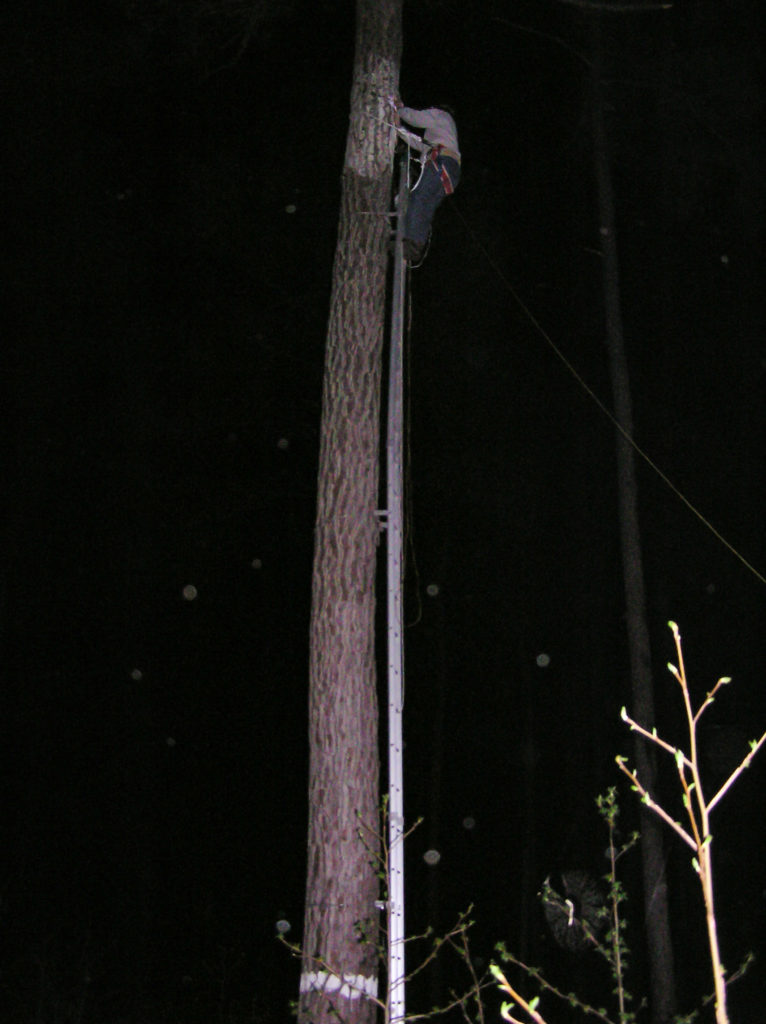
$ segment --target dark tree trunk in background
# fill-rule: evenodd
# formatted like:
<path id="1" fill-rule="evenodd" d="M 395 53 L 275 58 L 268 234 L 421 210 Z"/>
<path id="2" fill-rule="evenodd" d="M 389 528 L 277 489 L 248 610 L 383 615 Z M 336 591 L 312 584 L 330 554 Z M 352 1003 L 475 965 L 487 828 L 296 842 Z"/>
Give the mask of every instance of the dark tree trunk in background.
<path id="1" fill-rule="evenodd" d="M 634 436 L 628 369 L 623 336 L 613 192 L 601 91 L 603 51 L 599 18 L 593 14 L 591 21 L 591 70 L 593 139 L 601 244 L 606 327 L 605 331 L 616 418 L 627 435 Z M 631 715 L 649 731 L 654 725 L 653 685 L 637 505 L 637 491 L 633 449 L 626 436 L 619 432 L 616 436 L 620 529 L 631 675 L 632 700 Z M 651 1017 L 653 1024 L 669 1024 L 675 1008 L 675 987 L 661 821 L 641 805 L 641 843 L 645 926 L 648 950 L 651 994 Z M 655 791 L 656 765 L 645 741 L 636 735 L 634 754 L 639 777 L 650 793 Z"/>
<path id="2" fill-rule="evenodd" d="M 343 174 L 339 229 L 334 268 L 324 375 L 311 617 L 309 722 L 310 740 L 308 861 L 299 1019 L 302 1024 L 372 1024 L 377 1008 L 368 996 L 377 992 L 378 882 L 379 785 L 378 736 L 374 638 L 376 556 L 379 530 L 377 518 L 381 360 L 384 327 L 393 137 L 388 97 L 397 90 L 401 45 L 401 0 L 358 0 L 351 110 Z"/>
<path id="3" fill-rule="evenodd" d="M 429 703 L 429 712 L 431 716 L 431 742 L 427 824 L 428 848 L 441 851 L 443 838 L 441 825 L 444 785 L 445 721 L 447 693 L 447 618 L 445 606 L 446 595 L 442 592 L 431 599 L 433 609 L 435 662 L 432 680 L 433 694 Z M 442 886 L 442 873 L 437 870 L 430 870 L 427 876 L 427 924 L 435 934 L 441 934 Z M 443 988 L 444 979 L 443 958 L 437 956 L 432 963 L 429 972 L 429 1006 L 441 1005 L 444 1001 Z M 442 581 L 446 578 L 447 550 L 447 539 L 443 535 L 437 564 L 436 580 Z"/>

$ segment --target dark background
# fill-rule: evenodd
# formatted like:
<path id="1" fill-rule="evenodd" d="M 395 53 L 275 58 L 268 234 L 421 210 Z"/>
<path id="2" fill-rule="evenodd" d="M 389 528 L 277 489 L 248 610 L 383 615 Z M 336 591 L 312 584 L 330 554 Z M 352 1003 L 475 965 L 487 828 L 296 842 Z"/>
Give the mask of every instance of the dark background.
<path id="1" fill-rule="evenodd" d="M 0 14 L 5 95 L 2 403 L 5 432 L 2 621 L 3 835 L 0 884 L 0 1004 L 6 1021 L 284 1021 L 298 968 L 273 939 L 280 916 L 299 942 L 306 844 L 308 618 L 322 365 L 353 57 L 352 3 L 232 4 L 57 1 L 16 5 Z M 408 843 L 408 913 L 411 930 L 449 925 L 460 908 L 475 903 L 474 956 L 486 961 L 498 939 L 565 979 L 607 993 L 605 971 L 555 953 L 534 895 L 553 868 L 606 869 L 594 797 L 619 779 L 612 758 L 631 749 L 618 709 L 630 705 L 612 428 L 524 309 L 610 407 L 588 104 L 586 15 L 568 4 L 407 3 L 401 93 L 411 106 L 450 101 L 457 109 L 464 171 L 458 194 L 439 211 L 428 261 L 411 276 L 409 352 L 406 783 L 409 818 L 426 817 Z M 617 207 L 623 307 L 638 443 L 735 548 L 763 573 L 763 131 L 759 4 L 702 0 L 665 11 L 607 16 L 607 107 Z M 735 680 L 702 720 L 710 791 L 765 728 L 763 585 L 640 459 L 638 479 L 659 730 L 674 742 L 684 735 L 678 691 L 664 665 L 675 658 L 667 619 L 679 621 L 696 699 L 724 673 Z M 733 1020 L 755 1024 L 766 994 L 765 768 L 758 761 L 713 816 L 723 959 L 731 970 L 751 948 L 761 959 L 732 993 Z M 702 913 L 687 848 L 668 835 L 668 866 L 683 1008 L 709 989 Z M 637 852 L 625 860 L 631 899 L 636 994 L 643 990 Z M 446 965 L 417 1003 L 460 981 Z M 636 824 L 632 796 L 621 790 L 625 834 Z M 435 868 L 422 859 L 431 846 L 442 854 Z"/>

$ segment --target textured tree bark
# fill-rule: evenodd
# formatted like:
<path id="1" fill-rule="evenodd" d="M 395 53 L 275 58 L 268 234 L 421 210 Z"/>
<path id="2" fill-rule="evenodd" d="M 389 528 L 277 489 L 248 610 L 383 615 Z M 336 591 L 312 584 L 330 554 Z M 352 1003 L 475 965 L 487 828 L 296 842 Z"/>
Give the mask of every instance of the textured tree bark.
<path id="1" fill-rule="evenodd" d="M 358 0 L 354 70 L 324 375 L 311 617 L 309 723 L 310 754 L 308 863 L 299 1010 L 299 1024 L 372 1024 L 376 1015 L 377 974 L 379 794 L 378 729 L 374 639 L 376 555 L 379 531 L 377 519 L 381 364 L 385 315 L 387 250 L 394 136 L 388 97 L 397 91 L 401 44 L 401 0 Z"/>
<path id="2" fill-rule="evenodd" d="M 606 322 L 606 338 L 616 418 L 626 434 L 618 433 L 616 438 L 620 527 L 633 706 L 632 715 L 644 728 L 651 730 L 654 725 L 653 681 L 646 610 L 633 449 L 625 434 L 633 436 L 633 421 L 628 368 L 624 344 L 619 283 L 619 268 L 615 228 L 614 201 L 600 88 L 603 59 L 603 49 L 598 14 L 591 17 L 591 77 L 594 155 L 603 261 L 603 280 Z M 649 960 L 652 1024 L 669 1024 L 675 1011 L 675 985 L 661 821 L 642 805 L 641 812 L 641 843 L 645 926 Z M 651 794 L 655 792 L 656 765 L 647 744 L 641 737 L 635 736 L 635 754 L 638 776 Z"/>

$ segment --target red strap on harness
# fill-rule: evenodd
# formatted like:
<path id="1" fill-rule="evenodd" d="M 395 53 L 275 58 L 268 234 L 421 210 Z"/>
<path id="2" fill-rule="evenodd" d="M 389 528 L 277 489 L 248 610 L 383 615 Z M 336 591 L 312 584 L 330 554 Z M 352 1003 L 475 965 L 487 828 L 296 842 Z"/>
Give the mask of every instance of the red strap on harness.
<path id="1" fill-rule="evenodd" d="M 429 151 L 429 160 L 433 161 L 436 170 L 440 177 L 443 188 L 446 195 L 451 195 L 454 191 L 454 187 L 447 171 L 443 164 L 440 165 L 437 161 L 443 147 L 440 143 Z"/>

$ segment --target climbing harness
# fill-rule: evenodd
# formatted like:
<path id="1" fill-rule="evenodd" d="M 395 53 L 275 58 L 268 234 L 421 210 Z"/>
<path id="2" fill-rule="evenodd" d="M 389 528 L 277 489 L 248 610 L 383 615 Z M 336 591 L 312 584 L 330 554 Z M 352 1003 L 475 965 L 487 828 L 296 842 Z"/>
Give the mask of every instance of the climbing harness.
<path id="1" fill-rule="evenodd" d="M 436 146 L 432 147 L 428 153 L 427 160 L 432 162 L 436 171 L 440 178 L 446 196 L 453 194 L 454 188 L 452 181 L 444 165 L 440 160 L 441 155 L 450 156 L 456 158 L 451 151 L 445 149 L 443 145 L 439 144 Z"/>
<path id="2" fill-rule="evenodd" d="M 441 156 L 449 156 L 457 160 L 457 155 L 446 149 L 440 144 L 433 147 L 420 157 L 420 173 L 416 182 L 411 191 L 415 191 L 420 184 L 424 172 L 428 164 L 432 163 L 435 171 L 439 177 L 446 196 L 452 195 L 455 189 L 449 174 L 440 159 Z"/>

